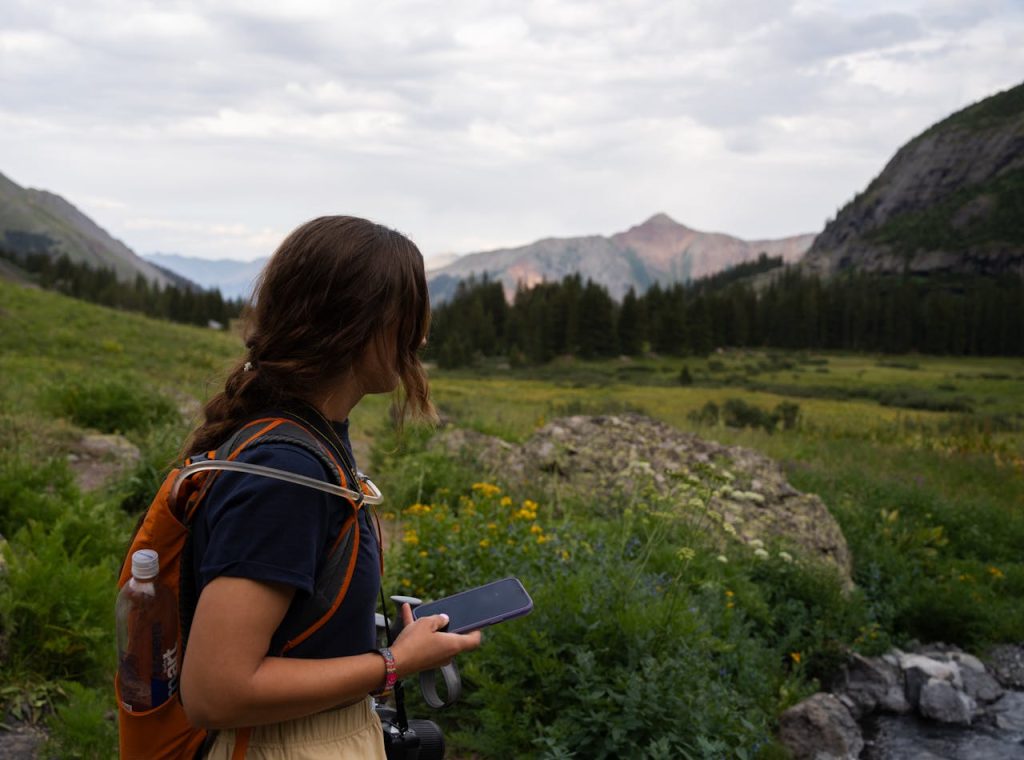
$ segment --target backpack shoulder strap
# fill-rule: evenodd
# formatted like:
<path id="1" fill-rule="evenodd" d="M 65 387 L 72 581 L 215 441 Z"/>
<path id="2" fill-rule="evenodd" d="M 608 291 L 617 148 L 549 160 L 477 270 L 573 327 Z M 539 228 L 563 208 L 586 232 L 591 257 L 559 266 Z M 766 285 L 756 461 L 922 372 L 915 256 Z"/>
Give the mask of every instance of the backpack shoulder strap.
<path id="1" fill-rule="evenodd" d="M 214 470 L 213 477 L 208 477 L 190 502 L 185 514 L 190 533 L 181 567 L 180 595 L 183 641 L 187 641 L 187 635 L 198 599 L 193 571 L 191 520 L 219 471 L 230 470 L 287 481 L 344 497 L 353 509 L 345 518 L 341 529 L 315 579 L 313 594 L 290 609 L 287 617 L 272 638 L 270 651 L 282 654 L 300 645 L 329 619 L 344 598 L 350 584 L 358 552 L 359 537 L 357 513 L 365 499 L 359 478 L 341 452 L 336 456 L 315 433 L 289 416 L 269 416 L 250 421 L 215 450 L 191 457 L 178 475 L 179 483 L 198 472 Z M 236 461 L 243 450 L 270 443 L 287 443 L 304 449 L 322 462 L 332 482 L 326 482 L 286 471 Z M 380 500 L 370 497 L 371 503 Z"/>

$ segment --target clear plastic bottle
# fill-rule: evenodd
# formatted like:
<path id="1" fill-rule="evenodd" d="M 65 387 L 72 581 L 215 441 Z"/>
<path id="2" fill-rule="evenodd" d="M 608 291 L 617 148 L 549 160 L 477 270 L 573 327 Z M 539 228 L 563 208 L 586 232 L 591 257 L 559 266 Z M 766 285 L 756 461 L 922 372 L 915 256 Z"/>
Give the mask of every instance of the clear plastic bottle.
<path id="1" fill-rule="evenodd" d="M 177 692 L 178 684 L 179 662 L 178 643 L 178 611 L 175 594 L 158 581 L 159 557 L 154 550 L 138 550 L 132 556 L 132 577 L 122 588 L 117 598 L 116 616 L 119 662 L 118 670 L 120 695 L 124 708 L 132 713 L 156 708 Z"/>

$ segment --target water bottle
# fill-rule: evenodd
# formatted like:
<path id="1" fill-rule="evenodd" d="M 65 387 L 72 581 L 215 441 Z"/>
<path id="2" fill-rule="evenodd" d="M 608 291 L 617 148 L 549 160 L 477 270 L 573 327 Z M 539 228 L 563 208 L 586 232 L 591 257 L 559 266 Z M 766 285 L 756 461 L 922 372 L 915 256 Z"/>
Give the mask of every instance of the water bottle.
<path id="1" fill-rule="evenodd" d="M 178 686 L 178 608 L 175 594 L 158 580 L 159 558 L 156 551 L 143 549 L 132 554 L 132 577 L 121 589 L 116 601 L 116 620 L 119 662 L 118 669 L 120 695 L 123 707 L 131 713 L 156 708 L 176 693 Z"/>

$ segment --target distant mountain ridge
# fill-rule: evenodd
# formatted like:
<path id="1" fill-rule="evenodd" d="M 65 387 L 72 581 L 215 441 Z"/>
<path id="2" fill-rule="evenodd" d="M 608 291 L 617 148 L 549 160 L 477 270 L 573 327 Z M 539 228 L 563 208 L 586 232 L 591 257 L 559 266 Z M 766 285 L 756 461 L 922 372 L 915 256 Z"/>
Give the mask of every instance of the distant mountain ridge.
<path id="1" fill-rule="evenodd" d="M 844 207 L 817 238 L 803 263 L 805 269 L 827 275 L 853 270 L 862 272 L 966 275 L 1024 272 L 1024 83 L 984 99 L 940 121 L 904 145 L 865 190 Z"/>
<path id="2" fill-rule="evenodd" d="M 631 287 L 640 292 L 657 283 L 687 282 L 757 258 L 760 253 L 782 257 L 787 262 L 795 262 L 809 249 L 815 237 L 813 232 L 775 240 L 746 241 L 726 234 L 701 232 L 682 225 L 662 212 L 627 230 L 608 237 L 597 235 L 567 238 L 546 238 L 524 246 L 463 255 L 449 265 L 432 271 L 429 276 L 431 299 L 440 302 L 449 298 L 460 280 L 473 276 L 501 280 L 507 294 L 512 294 L 519 283 L 529 288 L 543 281 L 561 280 L 566 275 L 577 273 L 605 286 L 614 298 L 621 299 Z"/>
<path id="3" fill-rule="evenodd" d="M 225 298 L 236 299 L 249 299 L 256 279 L 267 262 L 267 258 L 250 261 L 242 261 L 226 259 L 204 259 L 177 254 L 156 252 L 144 255 L 144 259 L 153 264 L 187 278 L 205 288 L 211 289 L 217 288 Z"/>
<path id="4" fill-rule="evenodd" d="M 191 282 L 160 269 L 142 259 L 123 243 L 110 235 L 76 207 L 60 196 L 47 191 L 22 187 L 0 173 L 0 246 L 15 254 L 46 253 L 55 257 L 65 253 L 73 262 L 89 264 L 94 267 L 112 269 L 121 281 L 133 281 L 138 274 L 162 286 L 195 287 Z"/>

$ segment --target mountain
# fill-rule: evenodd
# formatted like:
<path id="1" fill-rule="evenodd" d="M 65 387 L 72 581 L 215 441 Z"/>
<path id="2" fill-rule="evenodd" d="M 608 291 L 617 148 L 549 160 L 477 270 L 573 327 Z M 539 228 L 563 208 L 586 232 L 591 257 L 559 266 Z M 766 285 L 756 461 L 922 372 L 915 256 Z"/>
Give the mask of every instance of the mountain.
<path id="1" fill-rule="evenodd" d="M 902 147 L 869 186 L 842 209 L 817 238 L 803 263 L 806 268 L 826 275 L 849 270 L 891 273 L 901 272 L 964 275 L 1024 272 L 1024 84 L 994 95 L 956 113 L 926 130 Z"/>
<path id="2" fill-rule="evenodd" d="M 679 223 L 660 212 L 639 225 L 608 237 L 596 235 L 570 238 L 546 238 L 525 246 L 464 255 L 452 263 L 430 273 L 431 299 L 440 302 L 450 297 L 459 281 L 473 275 L 502 281 L 507 295 L 513 294 L 518 283 L 531 286 L 543 281 L 556 281 L 576 272 L 605 286 L 614 298 L 619 299 L 632 287 L 641 292 L 656 283 L 684 282 L 721 271 L 731 266 L 756 259 L 760 253 L 782 257 L 788 262 L 795 262 L 808 250 L 814 238 L 812 233 L 775 240 L 747 241 L 724 234 L 696 231 Z"/>
<path id="3" fill-rule="evenodd" d="M 165 286 L 172 284 L 182 287 L 194 287 L 191 283 L 146 262 L 120 241 L 112 237 L 92 220 L 61 196 L 42 190 L 21 187 L 0 173 L 0 247 L 14 254 L 48 253 L 54 256 L 65 254 L 74 262 L 88 264 L 94 267 L 113 269 L 121 281 L 131 281 L 140 274 L 150 281 Z"/>
<path id="4" fill-rule="evenodd" d="M 144 255 L 145 259 L 151 263 L 185 277 L 205 288 L 212 289 L 217 287 L 225 298 L 236 299 L 247 299 L 251 293 L 255 280 L 268 260 L 265 258 L 247 262 L 227 259 L 205 259 L 175 254 L 158 252 Z"/>

